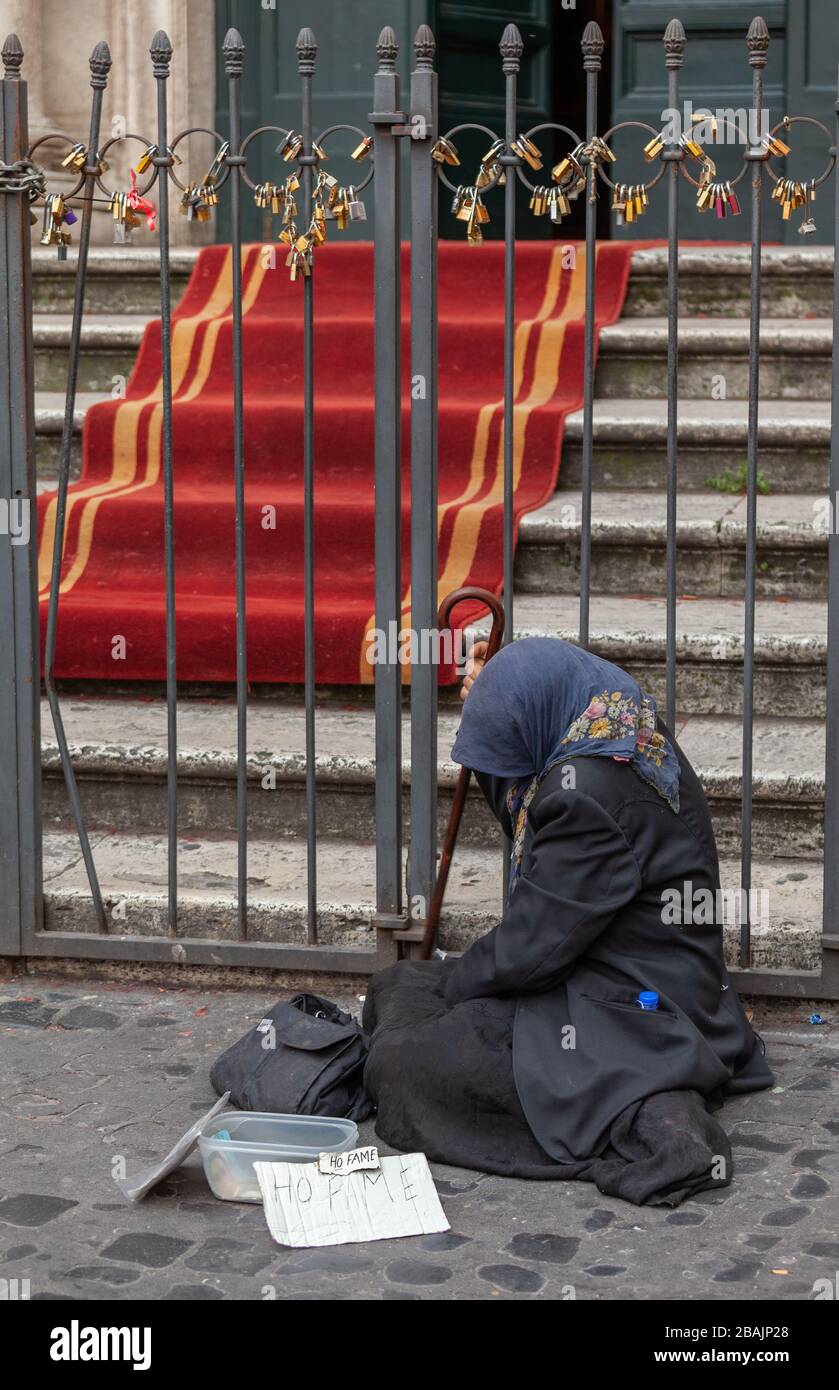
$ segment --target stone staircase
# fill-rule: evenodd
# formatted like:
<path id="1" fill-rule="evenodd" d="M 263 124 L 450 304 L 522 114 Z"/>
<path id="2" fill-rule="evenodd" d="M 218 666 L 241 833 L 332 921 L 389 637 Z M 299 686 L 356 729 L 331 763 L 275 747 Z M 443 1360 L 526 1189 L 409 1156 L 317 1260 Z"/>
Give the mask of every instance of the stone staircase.
<path id="1" fill-rule="evenodd" d="M 753 886 L 766 894 L 767 915 L 753 931 L 755 965 L 806 968 L 817 965 L 821 910 L 821 830 L 823 807 L 827 541 L 826 516 L 832 334 L 832 254 L 828 249 L 764 251 L 755 701 Z M 722 856 L 724 887 L 738 887 L 745 498 L 748 253 L 740 249 L 686 248 L 682 254 L 679 442 L 679 738 L 707 787 Z M 602 333 L 596 380 L 591 625 L 593 648 L 628 668 L 661 699 L 664 686 L 666 413 L 666 257 L 657 249 L 635 253 L 624 318 Z M 63 707 L 104 892 L 115 905 L 114 932 L 150 934 L 162 931 L 165 913 L 165 710 L 158 691 L 98 690 L 68 692 Z M 317 720 L 320 932 L 323 942 L 372 948 L 374 740 L 370 691 L 322 691 Z M 305 942 L 305 772 L 302 698 L 297 690 L 255 693 L 249 717 L 252 939 Z M 181 933 L 228 940 L 235 932 L 235 707 L 227 691 L 207 690 L 184 697 L 180 710 Z M 578 618 L 581 414 L 567 422 L 558 490 L 547 506 L 523 520 L 516 570 L 516 633 L 574 636 Z M 144 325 L 158 310 L 156 253 L 118 250 L 92 253 L 77 426 L 86 408 L 129 372 Z M 60 439 L 73 270 L 36 251 L 36 408 L 40 486 L 51 487 Z M 501 857 L 487 812 L 476 795 L 468 805 L 441 930 L 443 946 L 459 950 L 496 919 L 501 895 Z M 68 811 L 51 723 L 44 711 L 47 923 L 80 932 L 92 928 L 92 910 Z M 458 702 L 448 693 L 441 701 L 440 750 L 445 756 L 458 720 Z M 442 830 L 457 770 L 445 760 L 440 767 Z M 186 282 L 194 252 L 174 252 L 175 292 Z M 406 724 L 405 806 L 410 781 Z M 731 924 L 726 945 L 734 951 L 738 928 Z"/>

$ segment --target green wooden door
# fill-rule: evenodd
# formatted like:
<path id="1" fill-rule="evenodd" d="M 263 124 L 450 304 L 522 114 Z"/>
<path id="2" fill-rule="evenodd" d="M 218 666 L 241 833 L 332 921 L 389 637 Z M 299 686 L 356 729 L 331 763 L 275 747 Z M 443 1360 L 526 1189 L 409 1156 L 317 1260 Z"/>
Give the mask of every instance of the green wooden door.
<path id="1" fill-rule="evenodd" d="M 762 13 L 770 30 L 770 46 L 765 78 L 765 102 L 773 125 L 786 114 L 816 117 L 833 132 L 839 38 L 836 0 L 769 0 L 761 5 L 752 0 L 727 0 L 726 5 L 699 0 L 682 0 L 678 7 L 666 0 L 614 0 L 613 121 L 638 118 L 658 127 L 668 99 L 661 37 L 669 20 L 676 12 L 685 26 L 688 42 L 681 82 L 683 101 L 689 98 L 695 108 L 748 108 L 751 100 L 751 72 L 748 64 L 745 37 L 754 13 Z M 767 240 L 799 245 L 833 241 L 832 190 L 828 182 L 814 206 L 817 231 L 804 239 L 797 232 L 803 216 L 797 211 L 784 223 L 777 205 L 767 199 L 763 230 Z M 826 168 L 828 140 L 821 131 L 804 123 L 793 126 L 788 141 L 793 150 L 787 161 L 773 161 L 779 173 L 806 181 Z M 694 198 L 684 184 L 679 228 L 685 238 L 748 241 L 749 227 L 746 214 L 721 226 L 712 215 L 697 213 Z M 627 131 L 616 137 L 615 146 L 628 182 L 650 173 L 640 154 L 641 132 Z M 617 236 L 662 236 L 666 232 L 666 199 L 660 186 L 648 214 L 632 228 L 614 231 Z M 742 166 L 741 150 L 733 145 L 713 156 L 724 179 Z M 740 184 L 741 195 L 748 193 L 746 177 Z"/>
<path id="2" fill-rule="evenodd" d="M 500 136 L 504 135 L 504 82 L 499 51 L 500 38 L 507 23 L 514 22 L 522 34 L 523 54 L 518 84 L 518 130 L 524 131 L 551 120 L 585 136 L 585 84 L 580 45 L 584 26 L 592 19 L 599 21 L 606 39 L 601 80 L 602 110 L 608 118 L 610 82 L 610 48 L 612 0 L 457 0 L 436 0 L 433 21 L 438 40 L 440 84 L 440 122 L 442 131 L 469 120 L 486 126 Z M 529 210 L 529 193 L 520 182 L 517 209 L 517 235 L 518 239 L 557 238 L 562 240 L 584 236 L 584 204 L 580 198 L 573 206 L 571 216 L 555 227 L 547 217 L 534 217 Z M 525 170 L 532 184 L 550 184 L 550 168 L 572 145 L 566 136 L 545 131 L 534 137 L 544 157 L 544 168 L 537 172 Z M 462 169 L 451 171 L 466 183 L 473 182 L 487 142 L 485 135 L 464 133 L 455 137 L 463 163 Z M 485 197 L 492 221 L 483 229 L 486 239 L 503 237 L 503 192 L 496 189 Z M 441 235 L 462 238 L 464 228 L 452 218 L 449 199 L 441 201 Z M 603 201 L 598 209 L 599 235 L 608 234 L 607 210 Z"/>
<path id="3" fill-rule="evenodd" d="M 460 0 L 459 4 L 441 1 L 435 5 L 434 25 L 439 57 L 440 128 L 443 132 L 466 121 L 484 125 L 503 139 L 505 123 L 505 85 L 498 43 L 508 22 L 515 22 L 522 35 L 524 50 L 518 85 L 519 130 L 523 131 L 553 118 L 555 36 L 551 13 L 560 8 L 548 0 Z M 473 183 L 490 141 L 485 134 L 463 131 L 454 137 L 462 162 L 459 169 L 445 171 L 453 182 Z M 528 209 L 529 193 L 519 182 L 518 213 L 519 234 L 528 237 L 552 236 L 553 228 L 548 217 L 533 218 Z M 492 220 L 483 230 L 486 240 L 503 237 L 503 189 L 494 189 L 484 199 Z M 460 240 L 466 233 L 451 214 L 451 199 L 447 195 L 441 198 L 440 235 Z M 545 157 L 545 171 L 531 174 L 531 182 L 548 182 L 555 149 L 555 140 L 546 133 L 535 138 Z M 570 31 L 575 27 L 570 20 L 566 27 Z"/>
<path id="4" fill-rule="evenodd" d="M 430 23 L 437 37 L 441 130 L 471 120 L 504 134 L 504 82 L 498 45 L 506 23 L 516 22 L 523 36 L 524 52 L 519 84 L 519 130 L 553 119 L 584 133 L 584 85 L 579 46 L 584 23 L 596 16 L 608 32 L 611 0 L 481 0 L 360 0 L 339 4 L 332 0 L 277 0 L 276 6 L 254 0 L 216 0 L 217 50 L 228 27 L 237 26 L 247 46 L 242 91 L 244 133 L 262 125 L 298 126 L 300 113 L 294 41 L 300 28 L 308 24 L 319 43 L 314 89 L 315 119 L 318 130 L 343 121 L 366 128 L 371 104 L 376 38 L 384 24 L 392 24 L 400 45 L 399 68 L 403 82 L 403 107 L 407 109 L 413 37 L 420 22 Z M 520 187 L 518 234 L 523 237 L 582 235 L 582 203 L 576 204 L 573 217 L 555 229 L 547 218 L 533 218 L 528 209 L 529 193 Z M 470 133 L 456 138 L 463 162 L 452 181 L 472 182 L 489 141 L 482 134 Z M 249 164 L 256 179 L 277 178 L 276 138 L 266 134 L 249 147 Z M 345 157 L 355 142 L 347 134 L 331 139 L 329 169 L 347 181 L 356 168 Z M 270 240 L 273 225 L 247 198 L 245 209 L 245 236 Z M 538 138 L 547 166 L 533 180 L 549 182 L 551 165 L 569 142 L 545 133 Z M 494 238 L 503 234 L 503 193 L 499 190 L 487 196 L 491 219 L 486 235 Z M 227 131 L 227 88 L 220 56 L 217 69 L 217 130 Z M 441 198 L 441 235 L 461 237 L 465 233 L 450 215 L 450 199 Z M 215 226 L 220 240 L 230 238 L 224 199 Z M 370 237 L 370 222 L 351 224 L 343 236 Z M 403 214 L 408 224 L 407 176 L 403 180 Z M 608 65 L 604 69 L 604 89 L 608 94 Z"/>
<path id="5" fill-rule="evenodd" d="M 756 0 L 726 0 L 725 4 L 688 0 L 615 0 L 612 125 L 624 120 L 641 120 L 660 130 L 667 105 L 667 79 L 662 38 L 669 20 L 677 14 L 684 26 L 688 42 L 681 77 L 682 103 L 690 99 L 694 109 L 749 109 L 751 102 L 751 76 L 746 47 L 746 33 L 755 13 L 762 13 L 770 30 L 770 45 L 765 77 L 765 102 L 773 123 L 784 115 L 787 59 L 786 2 L 782 0 L 756 4 Z M 680 233 L 689 239 L 744 241 L 750 236 L 746 205 L 747 176 L 738 187 L 745 213 L 720 225 L 712 212 L 703 214 L 695 209 L 695 193 L 684 180 L 680 202 Z M 619 159 L 610 175 L 629 183 L 649 178 L 651 166 L 644 163 L 642 150 L 647 138 L 642 131 L 631 129 L 617 134 L 612 145 Z M 613 235 L 632 238 L 659 237 L 666 235 L 666 194 L 663 179 L 651 196 L 649 211 L 632 227 L 614 228 Z M 741 145 L 715 146 L 713 156 L 721 179 L 733 177 L 743 165 Z M 766 218 L 766 238 L 783 241 L 782 224 L 773 204 Z M 687 163 L 692 174 L 697 166 Z"/>
<path id="6" fill-rule="evenodd" d="M 296 65 L 295 40 L 302 26 L 312 28 L 319 46 L 313 90 L 315 134 L 335 124 L 346 123 L 368 130 L 367 116 L 371 110 L 373 76 L 376 66 L 375 42 L 385 24 L 393 26 L 400 46 L 399 69 L 403 74 L 409 71 L 413 37 L 419 24 L 430 19 L 427 0 L 293 0 L 277 0 L 276 5 L 255 0 L 217 0 L 216 18 L 217 50 L 231 24 L 240 30 L 246 47 L 242 92 L 244 134 L 264 124 L 300 129 L 300 82 Z M 268 134 L 258 137 L 247 150 L 251 178 L 279 181 L 289 170 L 274 154 L 278 137 Z M 358 140 L 345 131 L 330 138 L 327 169 L 347 184 L 359 168 L 347 156 Z M 271 239 L 277 235 L 278 223 L 258 210 L 249 196 L 245 204 L 244 233 L 250 239 Z M 227 132 L 227 87 L 220 56 L 217 68 L 217 130 Z M 340 238 L 370 239 L 373 229 L 369 221 L 351 223 Z M 217 223 L 218 239 L 229 240 L 229 224 L 222 207 Z M 365 198 L 369 219 L 372 215 L 372 187 Z"/>
<path id="7" fill-rule="evenodd" d="M 822 131 L 804 123 L 792 125 L 789 140 L 793 152 L 786 161 L 789 177 L 806 179 L 817 177 L 828 165 L 828 148 L 835 139 L 834 105 L 837 94 L 837 65 L 839 61 L 839 17 L 836 0 L 791 0 L 788 11 L 787 53 L 787 109 L 790 114 L 808 116 L 820 120 L 831 133 L 829 139 Z M 786 240 L 795 243 L 812 244 L 816 242 L 833 244 L 834 239 L 834 174 L 818 191 L 813 210 L 817 231 L 804 239 L 796 232 L 801 220 L 801 213 L 793 213 L 793 225 L 787 227 Z"/>

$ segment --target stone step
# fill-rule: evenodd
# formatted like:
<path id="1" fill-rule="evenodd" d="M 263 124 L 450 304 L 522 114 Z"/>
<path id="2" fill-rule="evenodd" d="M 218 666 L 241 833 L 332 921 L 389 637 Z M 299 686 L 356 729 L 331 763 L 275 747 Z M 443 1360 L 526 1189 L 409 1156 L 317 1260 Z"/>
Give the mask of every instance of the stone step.
<path id="1" fill-rule="evenodd" d="M 594 448 L 592 475 L 594 488 L 661 489 L 666 483 L 667 400 L 623 398 L 595 401 L 593 414 Z M 815 493 L 827 489 L 830 440 L 830 407 L 828 401 L 771 401 L 762 402 L 758 419 L 759 476 L 770 493 Z M 678 412 L 678 481 L 680 493 L 688 491 L 738 493 L 744 489 L 747 442 L 747 402 L 743 400 L 681 400 Z M 561 486 L 580 487 L 583 418 L 581 410 L 567 416 L 560 473 Z"/>
<path id="2" fill-rule="evenodd" d="M 833 327 L 831 318 L 762 318 L 760 334 L 760 395 L 767 400 L 830 400 Z M 744 400 L 748 397 L 749 322 L 745 319 L 712 316 L 679 320 L 679 394 L 682 399 L 700 399 L 713 404 L 718 397 Z M 595 385 L 596 396 L 603 398 L 660 398 L 666 394 L 668 327 L 666 317 L 625 317 L 600 332 Z"/>
<path id="3" fill-rule="evenodd" d="M 666 401 L 626 399 L 594 401 L 593 487 L 625 490 L 660 489 L 666 485 Z M 759 420 L 759 473 L 770 493 L 815 493 L 827 488 L 831 409 L 827 401 L 768 401 L 763 404 Z M 679 409 L 679 491 L 722 492 L 725 497 L 742 492 L 746 453 L 747 402 L 735 400 L 697 402 L 685 400 Z M 35 406 L 38 477 L 46 481 L 55 476 L 64 416 L 64 393 L 37 392 Z M 581 410 L 566 417 L 560 473 L 560 485 L 572 489 L 580 486 L 583 415 Z M 110 393 L 80 392 L 77 398 L 72 453 L 72 474 L 77 477 L 81 458 L 81 429 L 86 409 L 97 401 L 111 398 Z"/>
<path id="4" fill-rule="evenodd" d="M 133 833 L 162 831 L 166 825 L 166 726 L 164 701 L 67 696 L 61 704 L 88 828 Z M 820 719 L 758 719 L 754 742 L 755 852 L 794 858 L 813 854 L 819 842 L 824 792 L 824 731 Z M 304 710 L 298 697 L 251 702 L 248 724 L 249 828 L 255 838 L 264 840 L 306 835 Z M 346 838 L 348 825 L 360 841 L 374 840 L 374 720 L 371 706 L 330 700 L 319 703 L 316 734 L 319 836 Z M 179 705 L 179 821 L 182 834 L 230 834 L 235 827 L 236 763 L 236 709 L 232 701 L 185 699 Z M 722 852 L 740 852 L 741 731 L 738 719 L 729 716 L 680 717 L 678 736 L 706 786 Z M 51 718 L 43 711 L 44 821 L 51 831 L 70 827 L 69 811 Z M 459 717 L 459 706 L 442 705 L 439 720 L 440 833 L 444 831 L 458 769 L 448 759 Z M 473 788 L 461 835 L 465 844 L 482 845 L 493 822 L 480 794 Z M 403 720 L 403 779 L 405 815 L 408 819 L 410 779 L 410 728 Z"/>
<path id="5" fill-rule="evenodd" d="M 762 312 L 767 317 L 831 317 L 833 252 L 831 247 L 766 247 L 762 251 Z M 699 314 L 747 318 L 749 306 L 750 248 L 748 246 L 682 246 L 680 250 L 680 313 L 688 317 Z M 156 247 L 93 247 L 89 255 L 86 306 L 92 312 L 156 314 L 159 310 L 159 259 Z M 664 316 L 667 305 L 667 252 L 665 246 L 634 251 L 624 316 Z M 53 313 L 68 312 L 73 306 L 77 254 L 72 247 L 65 263 L 59 262 L 51 248 L 33 248 L 33 297 L 36 310 Z M 173 295 L 176 299 L 186 282 L 199 252 L 196 248 L 173 248 L 171 255 Z"/>
<path id="6" fill-rule="evenodd" d="M 812 969 L 818 965 L 822 886 L 820 865 L 814 860 L 757 860 L 753 862 L 751 912 L 754 968 Z M 109 832 L 93 836 L 93 852 L 113 934 L 166 938 L 166 837 Z M 318 849 L 318 931 L 320 945 L 353 952 L 354 969 L 373 968 L 374 845 L 337 840 L 321 840 Z M 289 837 L 281 843 L 254 839 L 249 846 L 249 940 L 256 942 L 306 943 L 306 848 L 304 840 Z M 237 853 L 235 840 L 192 836 L 179 844 L 179 935 L 198 938 L 208 944 L 235 941 Z M 438 942 L 444 950 L 462 951 L 498 921 L 502 905 L 501 840 L 477 848 L 460 844 L 453 859 Z M 45 920 L 46 929 L 85 933 L 96 929 L 85 871 L 72 833 L 50 832 L 44 844 Z M 726 897 L 724 939 L 728 963 L 736 963 L 739 938 L 740 867 L 736 860 L 721 860 L 721 881 Z M 177 943 L 166 941 L 176 959 Z"/>
<path id="7" fill-rule="evenodd" d="M 40 391 L 35 395 L 36 466 L 39 489 L 54 486 L 59 467 L 65 408 L 65 394 L 62 389 L 48 392 Z M 87 409 L 98 401 L 111 399 L 110 393 L 80 391 L 76 398 L 74 414 L 74 429 L 71 441 L 71 478 L 77 478 L 80 472 L 82 445 L 82 425 Z"/>
<path id="8" fill-rule="evenodd" d="M 830 399 L 831 382 L 832 321 L 828 319 L 764 319 L 761 326 L 760 392 L 765 399 Z M 702 318 L 681 320 L 679 330 L 680 361 L 679 384 L 681 398 L 709 400 L 724 393 L 730 400 L 747 397 L 749 325 L 745 319 Z M 660 398 L 666 389 L 667 321 L 660 317 L 625 318 L 601 331 L 594 391 L 599 398 Z M 125 382 L 130 374 L 150 314 L 88 313 L 83 320 L 79 386 L 83 391 L 112 391 L 119 377 Z M 35 390 L 58 391 L 65 389 L 72 316 L 43 312 L 34 316 Z"/>
<path id="9" fill-rule="evenodd" d="M 826 604 L 812 600 L 757 599 L 755 614 L 755 713 L 764 716 L 823 718 L 825 704 Z M 682 592 L 677 603 L 678 708 L 684 714 L 739 716 L 742 709 L 744 603 L 735 598 L 695 599 Z M 665 680 L 665 598 L 641 594 L 591 595 L 590 647 L 629 671 L 662 702 Z M 516 600 L 514 616 L 516 636 L 545 635 L 577 640 L 580 600 L 573 594 L 526 594 Z"/>
<path id="10" fill-rule="evenodd" d="M 157 316 L 160 311 L 160 277 L 158 248 L 154 245 L 146 247 L 92 247 L 89 254 L 85 301 L 86 313 Z M 66 262 L 59 262 L 53 249 L 36 247 L 32 251 L 33 279 L 33 306 L 36 314 L 67 314 L 73 310 L 77 265 L 77 249 L 71 247 Z M 173 248 L 170 255 L 173 304 L 176 303 L 186 284 L 198 255 L 197 248 Z"/>
<path id="11" fill-rule="evenodd" d="M 597 593 L 625 593 L 637 590 L 651 595 L 666 594 L 666 493 L 649 491 L 622 492 L 617 490 L 595 492 L 592 501 L 591 554 L 591 587 Z M 816 495 L 793 494 L 758 496 L 756 592 L 762 597 L 827 598 L 827 551 L 826 498 Z M 742 597 L 745 588 L 746 498 L 713 491 L 705 494 L 688 493 L 679 497 L 677 510 L 678 592 L 705 597 Z M 578 593 L 581 503 L 580 491 L 562 489 L 543 507 L 526 515 L 521 522 L 515 572 L 517 593 Z"/>
<path id="12" fill-rule="evenodd" d="M 761 312 L 768 317 L 808 317 L 829 318 L 832 314 L 833 278 L 833 247 L 763 247 L 761 258 Z M 748 317 L 751 255 L 749 246 L 702 246 L 681 246 L 679 258 L 679 312 L 686 316 L 701 314 L 725 317 Z M 663 316 L 667 310 L 667 247 L 656 247 L 634 251 L 624 316 Z M 830 215 L 825 205 L 822 215 Z"/>
<path id="13" fill-rule="evenodd" d="M 140 313 L 124 314 L 87 314 L 83 321 L 79 369 L 79 388 L 85 392 L 112 393 L 122 391 L 132 370 L 145 328 L 154 316 Z M 34 366 L 36 391 L 63 392 L 66 388 L 71 327 L 71 317 L 64 314 L 39 313 L 34 316 Z"/>

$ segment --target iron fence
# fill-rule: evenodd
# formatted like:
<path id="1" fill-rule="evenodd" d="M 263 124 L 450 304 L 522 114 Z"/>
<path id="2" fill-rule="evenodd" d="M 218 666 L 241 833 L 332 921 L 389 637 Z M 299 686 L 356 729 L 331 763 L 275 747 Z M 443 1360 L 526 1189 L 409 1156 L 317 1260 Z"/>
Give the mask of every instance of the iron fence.
<path id="1" fill-rule="evenodd" d="M 0 367 L 4 404 L 0 429 L 0 495 L 35 503 L 33 337 L 29 220 L 31 207 L 44 210 L 44 239 L 65 251 L 67 213 L 81 212 L 43 676 L 91 894 L 96 931 L 80 933 L 44 928 L 41 860 L 36 545 L 13 547 L 0 537 L 0 617 L 6 637 L 0 699 L 0 950 L 3 954 L 252 965 L 354 972 L 394 959 L 421 942 L 437 875 L 438 671 L 434 662 L 416 662 L 411 674 L 410 852 L 407 907 L 403 895 L 402 754 L 402 668 L 394 656 L 375 667 L 376 835 L 376 951 L 318 943 L 315 675 L 315 493 L 316 425 L 315 294 L 319 244 L 328 219 L 341 219 L 322 169 L 325 145 L 340 125 L 315 135 L 316 42 L 306 28 L 297 37 L 300 131 L 264 126 L 242 138 L 240 90 L 245 61 L 242 38 L 232 29 L 222 44 L 229 111 L 229 140 L 212 131 L 170 132 L 166 101 L 173 49 L 165 33 L 155 35 L 150 51 L 157 96 L 156 133 L 118 137 L 143 144 L 145 182 L 128 197 L 107 186 L 100 125 L 111 59 L 105 43 L 90 58 L 91 114 L 86 144 L 56 132 L 29 149 L 22 47 L 13 35 L 3 45 L 0 253 Z M 399 630 L 403 622 L 402 572 L 400 179 L 406 162 L 410 186 L 410 372 L 426 389 L 412 394 L 410 419 L 411 621 L 414 631 L 434 631 L 438 606 L 437 202 L 441 183 L 453 192 L 470 240 L 479 241 L 482 200 L 504 185 L 503 597 L 506 641 L 514 636 L 516 183 L 525 182 L 538 209 L 559 223 L 579 193 L 585 206 L 585 315 L 578 641 L 589 646 L 594 435 L 597 188 L 609 187 L 617 214 L 633 221 L 662 177 L 667 191 L 667 356 L 665 714 L 671 728 L 677 717 L 679 198 L 686 177 L 719 217 L 738 208 L 734 187 L 747 175 L 751 191 L 747 502 L 743 666 L 742 871 L 745 906 L 737 981 L 749 992 L 839 998 L 839 936 L 832 923 L 839 886 L 839 543 L 834 525 L 829 534 L 824 911 L 821 969 L 795 972 L 751 969 L 751 889 L 762 220 L 764 181 L 770 177 L 786 210 L 808 201 L 835 165 L 835 143 L 824 175 L 806 185 L 777 175 L 770 160 L 786 146 L 759 122 L 745 141 L 743 170 L 732 181 L 715 181 L 713 159 L 692 133 L 628 122 L 598 135 L 598 80 L 604 43 L 597 24 L 588 24 L 581 42 L 587 94 L 584 135 L 552 122 L 520 132 L 516 89 L 524 45 L 512 23 L 499 42 L 506 109 L 503 134 L 475 125 L 439 132 L 434 36 L 424 24 L 415 37 L 407 112 L 402 109 L 396 38 L 389 26 L 379 36 L 368 131 L 357 130 L 362 154 L 372 151 L 375 266 L 375 611 L 379 631 Z M 160 937 L 112 934 L 81 805 L 54 672 L 67 507 L 93 210 L 98 202 L 126 222 L 154 186 L 160 209 L 161 402 L 165 537 L 168 880 L 168 934 Z M 233 472 L 235 515 L 238 927 L 235 941 L 206 940 L 182 934 L 178 924 L 178 698 L 169 199 L 176 188 L 191 214 L 200 215 L 227 187 L 231 211 Z M 287 265 L 303 296 L 303 433 L 307 900 L 307 945 L 248 940 L 247 585 L 241 204 L 245 187 L 283 209 Z M 612 136 L 624 126 L 640 126 L 650 138 L 644 154 L 657 171 L 645 183 L 619 184 L 610 177 Z M 280 153 L 302 189 L 302 232 L 289 183 L 256 185 L 248 170 L 248 147 L 265 132 L 280 137 Z M 455 188 L 446 176 L 447 156 L 460 129 L 480 130 L 492 141 L 476 184 Z M 183 184 L 177 173 L 177 146 L 195 133 L 216 141 L 214 164 L 201 184 Z M 77 182 L 62 196 L 48 192 L 39 152 L 51 140 L 67 146 Z M 761 114 L 769 34 L 759 17 L 747 32 L 753 113 Z M 675 19 L 663 34 L 669 106 L 678 111 L 686 37 Z M 571 146 L 545 187 L 530 180 L 542 130 L 560 135 Z M 834 356 L 830 497 L 839 497 L 839 366 Z M 687 174 L 688 158 L 699 162 L 698 179 Z M 834 290 L 834 324 L 839 323 L 839 289 Z"/>

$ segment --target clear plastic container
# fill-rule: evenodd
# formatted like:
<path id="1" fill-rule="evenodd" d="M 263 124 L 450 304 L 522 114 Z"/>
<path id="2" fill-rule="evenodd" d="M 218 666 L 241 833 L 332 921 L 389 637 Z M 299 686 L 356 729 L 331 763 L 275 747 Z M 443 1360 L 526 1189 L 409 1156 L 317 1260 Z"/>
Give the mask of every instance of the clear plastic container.
<path id="1" fill-rule="evenodd" d="M 314 1162 L 322 1152 L 342 1152 L 358 1145 L 358 1127 L 353 1121 L 339 1118 L 252 1112 L 224 1111 L 210 1120 L 197 1141 L 208 1183 L 215 1196 L 223 1200 L 261 1203 L 262 1196 L 254 1169 L 254 1162 Z M 219 1139 L 219 1132 L 228 1132 L 230 1139 Z"/>

